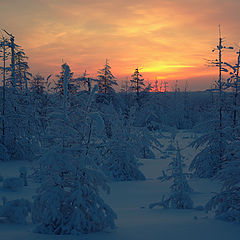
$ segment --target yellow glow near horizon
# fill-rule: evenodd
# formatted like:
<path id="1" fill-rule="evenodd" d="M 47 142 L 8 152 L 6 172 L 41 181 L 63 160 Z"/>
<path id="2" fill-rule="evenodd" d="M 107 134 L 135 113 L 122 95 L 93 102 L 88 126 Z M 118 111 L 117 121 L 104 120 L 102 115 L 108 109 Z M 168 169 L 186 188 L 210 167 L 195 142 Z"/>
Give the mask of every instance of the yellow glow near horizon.
<path id="1" fill-rule="evenodd" d="M 158 73 L 163 72 L 163 73 L 172 72 L 173 70 L 173 68 L 192 68 L 195 66 L 191 65 L 162 65 L 160 64 L 156 66 L 147 67 L 142 70 L 145 72 L 154 72 Z"/>
<path id="2" fill-rule="evenodd" d="M 206 84 L 212 81 L 217 70 L 206 68 L 204 59 L 216 59 L 216 53 L 212 53 L 211 49 L 217 45 L 218 35 L 218 24 L 221 23 L 225 42 L 230 43 L 239 42 L 240 34 L 238 23 L 240 19 L 239 11 L 240 7 L 240 0 L 221 1 L 220 5 L 218 0 L 173 0 L 169 1 L 161 0 L 97 0 L 67 0 L 40 0 L 36 1 L 26 0 L 17 1 L 13 0 L 5 1 L 1 0 L 0 15 L 1 27 L 14 34 L 16 38 L 16 42 L 22 46 L 29 58 L 32 73 L 39 72 L 46 75 L 58 73 L 63 59 L 68 63 L 75 75 L 80 75 L 86 69 L 89 74 L 95 76 L 98 69 L 102 67 L 108 57 L 114 75 L 124 78 L 131 75 L 136 67 L 142 68 L 144 78 L 154 81 L 157 76 L 167 80 L 182 79 L 191 79 L 192 85 L 206 87 Z M 230 59 L 235 60 L 235 50 L 230 53 L 224 52 L 223 58 L 231 55 Z"/>

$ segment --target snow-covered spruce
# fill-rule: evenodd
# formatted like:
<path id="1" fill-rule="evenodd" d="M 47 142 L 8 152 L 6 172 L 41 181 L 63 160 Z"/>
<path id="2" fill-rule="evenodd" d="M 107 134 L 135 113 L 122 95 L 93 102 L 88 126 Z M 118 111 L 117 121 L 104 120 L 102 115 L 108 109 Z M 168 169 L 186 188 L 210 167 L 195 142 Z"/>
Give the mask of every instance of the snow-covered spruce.
<path id="1" fill-rule="evenodd" d="M 147 127 L 137 127 L 135 128 L 136 134 L 136 146 L 138 146 L 139 150 L 137 156 L 141 158 L 148 159 L 154 159 L 155 157 L 154 153 L 153 153 L 152 149 L 157 149 L 155 150 L 160 151 L 160 149 L 162 146 L 156 137 L 157 133 L 149 130 Z"/>
<path id="2" fill-rule="evenodd" d="M 204 146 L 204 148 L 195 156 L 190 165 L 189 168 L 190 171 L 193 171 L 194 175 L 203 178 L 207 178 L 214 177 L 222 167 L 223 161 L 223 157 L 226 152 L 226 147 L 231 139 L 231 134 L 229 134 L 229 128 L 221 130 L 216 127 L 215 121 L 208 122 L 208 128 L 206 129 L 206 133 L 201 136 L 192 143 L 192 146 L 197 149 Z"/>
<path id="3" fill-rule="evenodd" d="M 235 222 L 240 223 L 240 187 L 236 186 L 233 187 L 227 190 L 223 190 L 223 191 L 216 195 L 207 203 L 205 208 L 207 212 L 210 211 L 214 210 L 215 216 L 218 220 L 219 219 L 226 221 Z"/>
<path id="4" fill-rule="evenodd" d="M 176 156 L 170 164 L 169 163 L 171 173 L 172 174 L 168 176 L 163 170 L 163 175 L 158 178 L 162 181 L 173 179 L 173 183 L 170 187 L 171 191 L 170 195 L 166 200 L 164 195 L 162 199 L 160 202 L 150 204 L 148 208 L 152 208 L 156 206 L 160 206 L 165 208 L 184 209 L 191 209 L 193 206 L 193 202 L 190 197 L 189 194 L 193 191 L 190 187 L 187 181 L 187 177 L 191 175 L 187 173 L 183 173 L 183 168 L 184 166 L 181 153 L 180 152 L 179 146 L 177 144 L 177 151 Z"/>
<path id="5" fill-rule="evenodd" d="M 133 134 L 127 125 L 125 126 L 123 125 L 123 121 L 119 119 L 115 119 L 113 125 L 112 138 L 108 139 L 106 145 L 103 155 L 104 160 L 103 163 L 103 170 L 105 175 L 109 176 L 112 180 L 119 181 L 145 180 L 145 176 L 143 174 L 139 169 L 140 163 L 137 158 L 135 150 L 134 141 L 136 135 Z"/>
<path id="6" fill-rule="evenodd" d="M 129 144 L 132 144 L 133 148 L 135 151 L 135 156 L 138 158 L 151 159 L 155 158 L 155 156 L 153 152 L 153 148 L 154 149 L 161 152 L 160 148 L 162 147 L 162 146 L 158 139 L 163 136 L 158 132 L 149 130 L 148 124 L 150 124 L 146 115 L 150 115 L 150 113 L 142 110 L 133 106 L 134 107 L 129 107 L 128 109 L 124 109 L 120 116 L 120 118 L 122 118 L 123 123 L 121 123 L 122 128 L 126 128 L 126 133 L 127 131 L 128 136 L 125 137 L 129 140 Z M 118 124 L 115 128 L 119 128 Z"/>
<path id="7" fill-rule="evenodd" d="M 56 87 L 54 89 L 58 94 L 62 95 L 66 95 L 66 91 L 73 92 L 75 92 L 76 91 L 73 78 L 73 72 L 71 72 L 71 70 L 68 64 L 66 63 L 65 63 L 61 65 L 61 70 L 62 70 L 59 75 L 56 75 L 57 79 Z"/>
<path id="8" fill-rule="evenodd" d="M 143 79 L 141 74 L 140 73 L 138 68 L 136 68 L 132 76 L 131 75 L 132 79 L 130 80 L 131 84 L 131 89 L 134 93 L 135 91 L 137 95 L 137 97 L 139 97 L 139 93 L 143 90 L 143 86 L 145 86 L 144 81 L 144 79 Z"/>
<path id="9" fill-rule="evenodd" d="M 100 99 L 102 96 L 103 98 L 111 96 L 110 95 L 110 93 L 114 92 L 113 86 L 116 85 L 114 86 L 118 85 L 118 84 L 115 77 L 114 76 L 111 71 L 111 67 L 109 64 L 108 60 L 106 58 L 106 62 L 103 68 L 98 70 L 98 92 L 101 94 L 106 94 L 104 95 L 100 95 Z"/>
<path id="10" fill-rule="evenodd" d="M 100 231 L 109 228 L 115 228 L 114 219 L 116 219 L 116 215 L 110 207 L 106 204 L 104 202 L 99 195 L 98 190 L 99 187 L 108 192 L 109 192 L 109 188 L 102 174 L 96 170 L 85 168 L 81 168 L 79 165 L 79 161 L 72 160 L 71 157 L 60 149 L 54 149 L 45 154 L 40 161 L 41 163 L 40 171 L 43 178 L 41 186 L 38 190 L 37 194 L 34 198 L 32 217 L 34 223 L 38 224 L 35 231 L 39 233 L 52 234 L 74 234 L 94 232 Z M 85 159 L 80 159 L 80 161 L 85 161 Z"/>
<path id="11" fill-rule="evenodd" d="M 224 157 L 225 161 L 224 162 L 223 167 L 217 174 L 215 178 L 222 182 L 222 187 L 221 192 L 216 194 L 206 205 L 206 211 L 214 211 L 216 218 L 227 221 L 236 222 L 240 223 L 240 186 L 239 188 L 240 180 L 240 160 L 239 162 L 240 156 L 240 140 L 236 140 L 229 144 L 227 148 L 227 153 Z"/>
<path id="12" fill-rule="evenodd" d="M 75 112 L 70 110 L 67 83 L 70 72 L 69 66 L 65 64 L 65 69 L 63 81 L 63 110 L 53 117 L 52 133 L 57 126 L 58 129 L 53 136 L 56 142 L 55 147 L 51 147 L 43 156 L 40 160 L 40 166 L 38 172 L 42 183 L 34 199 L 32 216 L 33 222 L 39 224 L 35 230 L 40 233 L 55 234 L 74 234 L 94 232 L 103 230 L 109 228 L 114 228 L 114 222 L 116 215 L 113 211 L 100 197 L 98 191 L 99 187 L 108 192 L 109 188 L 103 175 L 96 169 L 95 160 L 99 156 L 97 153 L 97 145 L 95 137 L 102 132 L 102 128 L 101 119 L 99 115 L 90 111 L 90 107 L 96 88 L 94 88 L 88 98 L 88 103 L 84 112 L 81 116 L 81 124 L 75 124 L 70 118 Z"/>
<path id="13" fill-rule="evenodd" d="M 159 121 L 159 120 L 154 112 L 153 108 L 150 102 L 151 98 L 147 96 L 142 96 L 141 100 L 144 102 L 139 106 L 132 106 L 128 111 L 128 124 L 132 131 L 135 135 L 134 139 L 135 141 L 136 156 L 140 158 L 151 159 L 155 158 L 153 150 L 154 149 L 161 152 L 160 148 L 162 148 L 162 146 L 158 139 L 162 136 L 160 131 L 154 131 L 153 129 L 154 121 Z"/>

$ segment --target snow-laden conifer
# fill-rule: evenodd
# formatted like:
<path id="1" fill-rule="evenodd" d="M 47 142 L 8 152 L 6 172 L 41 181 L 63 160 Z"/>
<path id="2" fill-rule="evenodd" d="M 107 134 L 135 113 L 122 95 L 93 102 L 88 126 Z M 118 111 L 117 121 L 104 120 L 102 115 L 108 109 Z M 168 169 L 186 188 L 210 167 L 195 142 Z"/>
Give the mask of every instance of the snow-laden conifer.
<path id="1" fill-rule="evenodd" d="M 146 127 L 136 127 L 133 129 L 135 132 L 136 136 L 135 140 L 137 148 L 138 153 L 137 156 L 141 158 L 148 159 L 154 159 L 155 157 L 154 152 L 153 154 L 153 149 L 158 150 L 156 151 L 161 151 L 160 149 L 162 146 L 160 142 L 158 141 L 158 137 L 161 135 L 157 132 L 151 131 Z"/>
<path id="2" fill-rule="evenodd" d="M 239 188 L 240 180 L 240 160 L 239 162 L 240 156 L 240 140 L 236 140 L 228 145 L 226 154 L 224 157 L 224 162 L 221 170 L 216 174 L 215 178 L 222 183 L 222 187 L 220 192 L 215 194 L 207 204 L 205 209 L 208 211 L 214 211 L 216 218 L 227 221 L 236 222 L 240 223 L 240 186 Z"/>
<path id="3" fill-rule="evenodd" d="M 197 149 L 201 149 L 199 153 L 195 156 L 190 165 L 189 168 L 196 176 L 205 178 L 206 177 L 212 177 L 216 175 L 218 171 L 222 169 L 223 157 L 226 152 L 226 147 L 229 141 L 231 141 L 232 137 L 229 133 L 230 128 L 220 129 L 216 126 L 216 122 L 213 120 L 205 124 L 207 125 L 205 129 L 206 133 L 203 134 L 195 140 L 193 142 L 191 145 Z"/>
<path id="4" fill-rule="evenodd" d="M 162 151 L 160 149 L 162 146 L 158 139 L 161 135 L 159 132 L 151 130 L 149 128 L 146 115 L 148 115 L 148 113 L 146 110 L 145 115 L 143 110 L 139 115 L 139 108 L 137 108 L 133 106 L 127 109 L 124 109 L 123 115 L 124 121 L 123 126 L 127 126 L 128 130 L 131 134 L 132 135 L 131 140 L 133 143 L 135 151 L 135 155 L 139 158 L 155 158 L 155 156 L 153 152 L 154 149 L 158 151 Z M 144 120 L 143 120 L 144 117 L 146 119 Z M 142 118 L 142 119 L 141 121 L 140 118 Z"/>
<path id="5" fill-rule="evenodd" d="M 67 63 L 63 63 L 61 66 L 61 70 L 60 74 L 56 75 L 57 78 L 56 85 L 54 89 L 56 92 L 62 95 L 64 94 L 64 88 L 66 88 L 69 92 L 73 93 L 76 92 L 76 88 L 74 84 L 73 76 L 73 72 L 71 72 L 69 65 Z M 65 79 L 66 73 L 66 71 L 69 71 L 67 80 Z M 64 86 L 64 81 L 67 82 L 67 86 Z"/>
<path id="6" fill-rule="evenodd" d="M 118 181 L 145 180 L 143 173 L 139 169 L 140 163 L 137 158 L 135 140 L 138 136 L 134 134 L 132 127 L 128 125 L 124 125 L 123 120 L 121 119 L 115 119 L 113 125 L 112 137 L 106 140 L 106 145 L 102 153 L 103 157 L 103 167 L 104 173 L 108 176 L 113 180 Z"/>
<path id="7" fill-rule="evenodd" d="M 118 85 L 114 76 L 111 71 L 111 66 L 109 64 L 107 59 L 106 58 L 106 62 L 103 68 L 98 70 L 98 89 L 99 93 L 109 94 L 110 93 L 114 91 L 113 88 L 114 85 Z"/>
<path id="8" fill-rule="evenodd" d="M 52 149 L 42 157 L 41 162 L 40 173 L 42 177 L 42 183 L 34 199 L 33 214 L 32 212 L 33 222 L 37 224 L 36 232 L 50 234 L 74 234 L 94 232 L 103 230 L 109 228 L 115 228 L 114 220 L 116 216 L 112 209 L 105 203 L 99 195 L 98 189 L 101 188 L 109 193 L 109 188 L 101 172 L 87 167 L 87 162 L 86 155 L 82 155 L 81 159 L 74 159 L 71 155 L 66 153 L 63 149 Z"/>
<path id="9" fill-rule="evenodd" d="M 224 65 L 230 65 L 227 63 L 223 62 L 222 53 L 224 49 L 233 49 L 233 47 L 227 47 L 223 45 L 223 39 L 221 35 L 221 30 L 219 24 L 219 42 L 217 48 L 213 49 L 212 52 L 218 51 L 218 59 L 209 62 L 212 66 L 217 66 L 219 70 L 219 74 L 218 81 L 216 81 L 215 88 L 207 91 L 214 91 L 218 93 L 218 103 L 216 107 L 217 111 L 217 122 L 215 119 L 207 123 L 208 127 L 204 129 L 207 133 L 202 136 L 193 143 L 194 147 L 204 146 L 203 150 L 194 158 L 190 166 L 190 169 L 195 171 L 195 174 L 200 177 L 212 177 L 216 175 L 223 167 L 224 161 L 224 156 L 226 153 L 226 147 L 231 136 L 229 133 L 229 122 L 225 100 L 225 92 L 230 86 L 227 82 L 223 80 L 222 73 L 224 72 L 228 72 Z"/>
<path id="10" fill-rule="evenodd" d="M 34 199 L 33 210 L 33 220 L 37 225 L 35 232 L 51 234 L 74 234 L 94 232 L 110 228 L 114 228 L 114 222 L 116 215 L 113 211 L 102 199 L 99 194 L 99 187 L 105 191 L 109 192 L 109 188 L 103 175 L 97 168 L 96 162 L 99 161 L 98 147 L 95 136 L 98 134 L 101 135 L 103 129 L 100 115 L 91 111 L 91 107 L 96 89 L 94 87 L 88 98 L 86 105 L 81 110 L 80 118 L 78 114 L 70 109 L 67 95 L 67 75 L 64 80 L 63 104 L 63 108 L 59 110 L 52 117 L 52 123 L 49 130 L 49 135 L 53 140 L 54 145 L 45 153 L 39 161 L 38 177 L 41 181 L 41 185 Z M 66 69 L 66 76 L 69 71 Z M 77 120 L 81 119 L 80 124 Z"/>
<path id="11" fill-rule="evenodd" d="M 169 165 L 171 173 L 172 174 L 168 175 L 163 171 L 163 175 L 158 178 L 162 181 L 173 179 L 173 183 L 170 187 L 171 190 L 170 195 L 168 198 L 163 197 L 161 202 L 150 204 L 149 207 L 152 208 L 156 206 L 161 206 L 165 208 L 187 209 L 191 209 L 193 206 L 193 202 L 190 196 L 188 195 L 193 191 L 192 189 L 189 185 L 187 179 L 190 175 L 191 174 L 185 173 L 183 172 L 183 168 L 184 166 L 179 146 L 177 144 L 177 151 L 176 156 L 173 160 Z"/>
<path id="12" fill-rule="evenodd" d="M 144 83 L 144 79 L 142 77 L 141 73 L 139 72 L 139 68 L 136 68 L 134 72 L 131 77 L 132 77 L 130 81 L 131 83 L 131 88 L 133 92 L 136 92 L 137 96 L 138 98 L 140 93 L 142 91 L 143 91 L 145 85 Z"/>

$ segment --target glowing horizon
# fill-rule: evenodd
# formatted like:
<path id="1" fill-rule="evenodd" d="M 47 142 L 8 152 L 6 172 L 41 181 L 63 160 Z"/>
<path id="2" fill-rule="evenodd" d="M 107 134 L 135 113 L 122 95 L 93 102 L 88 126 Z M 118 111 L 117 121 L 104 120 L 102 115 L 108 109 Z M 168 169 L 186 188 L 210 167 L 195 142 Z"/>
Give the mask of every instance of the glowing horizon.
<path id="1" fill-rule="evenodd" d="M 59 73 L 62 61 L 67 62 L 77 77 L 86 70 L 94 78 L 98 69 L 102 68 L 106 58 L 110 60 L 113 74 L 121 80 L 129 78 L 136 67 L 141 68 L 142 75 L 148 81 L 154 82 L 156 78 L 169 81 L 180 80 L 184 81 L 188 80 L 191 90 L 201 90 L 209 87 L 211 82 L 217 79 L 217 69 L 207 67 L 205 59 L 216 59 L 216 53 L 212 53 L 211 49 L 217 45 L 218 37 L 218 24 L 221 24 L 226 44 L 237 46 L 240 36 L 238 29 L 240 2 L 236 0 L 225 1 L 221 0 L 138 0 L 114 0 L 110 2 L 106 0 L 91 0 L 87 1 L 79 0 L 23 0 L 19 1 L 15 0 L 4 1 L 0 0 L 0 27 L 14 34 L 16 38 L 16 42 L 22 46 L 28 56 L 32 73 L 40 73 L 44 75 Z M 223 54 L 225 58 L 235 61 L 237 51 L 233 50 Z"/>

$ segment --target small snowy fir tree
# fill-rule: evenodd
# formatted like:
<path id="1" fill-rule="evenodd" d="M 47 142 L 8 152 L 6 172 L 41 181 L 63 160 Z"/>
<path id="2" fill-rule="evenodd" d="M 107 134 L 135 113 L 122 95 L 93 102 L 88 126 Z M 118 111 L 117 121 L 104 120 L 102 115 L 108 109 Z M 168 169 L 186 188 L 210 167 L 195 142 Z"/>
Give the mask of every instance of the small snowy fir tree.
<path id="1" fill-rule="evenodd" d="M 113 87 L 114 85 L 118 85 L 114 76 L 111 71 L 111 68 L 109 64 L 107 59 L 106 58 L 106 62 L 103 68 L 99 70 L 98 71 L 98 89 L 99 93 L 109 94 L 110 93 L 114 92 Z"/>
<path id="2" fill-rule="evenodd" d="M 165 199 L 164 195 L 161 202 L 155 203 L 149 205 L 149 208 L 152 208 L 156 206 L 160 206 L 165 208 L 186 209 L 191 209 L 193 206 L 193 202 L 188 194 L 192 192 L 192 190 L 187 181 L 187 177 L 191 176 L 187 173 L 183 173 L 183 166 L 184 166 L 181 153 L 180 152 L 179 146 L 177 144 L 177 151 L 176 156 L 170 164 L 169 164 L 171 172 L 171 174 L 169 177 L 163 170 L 163 174 L 159 179 L 163 181 L 173 179 L 173 183 L 170 188 L 171 189 L 171 193 L 169 197 L 170 198 Z"/>

